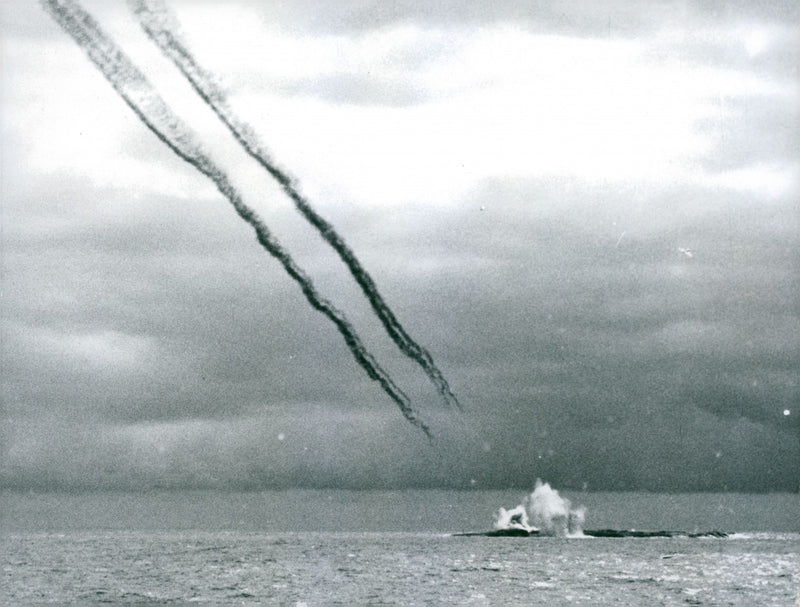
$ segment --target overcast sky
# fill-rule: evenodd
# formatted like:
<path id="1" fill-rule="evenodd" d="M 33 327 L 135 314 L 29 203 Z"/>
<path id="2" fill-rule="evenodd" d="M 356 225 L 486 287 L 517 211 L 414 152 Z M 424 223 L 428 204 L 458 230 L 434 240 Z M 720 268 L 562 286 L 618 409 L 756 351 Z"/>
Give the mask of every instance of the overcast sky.
<path id="1" fill-rule="evenodd" d="M 231 2 L 171 1 L 196 60 L 216 74 L 238 116 L 253 127 L 278 163 L 298 179 L 303 193 L 350 245 L 409 334 L 428 349 L 465 410 L 448 411 L 422 371 L 394 348 L 343 264 L 263 170 L 247 157 L 141 30 L 125 3 L 84 3 L 201 139 L 321 292 L 346 314 L 376 358 L 406 393 L 435 436 L 432 442 L 402 417 L 395 403 L 359 368 L 333 324 L 317 312 L 210 181 L 172 153 L 141 123 L 77 46 L 35 2 L 2 1 L 2 404 L 0 482 L 9 487 L 384 487 L 429 486 L 530 488 L 538 476 L 561 488 L 665 490 L 794 490 L 798 489 L 800 182 L 800 13 L 796 2 L 575 2 Z"/>

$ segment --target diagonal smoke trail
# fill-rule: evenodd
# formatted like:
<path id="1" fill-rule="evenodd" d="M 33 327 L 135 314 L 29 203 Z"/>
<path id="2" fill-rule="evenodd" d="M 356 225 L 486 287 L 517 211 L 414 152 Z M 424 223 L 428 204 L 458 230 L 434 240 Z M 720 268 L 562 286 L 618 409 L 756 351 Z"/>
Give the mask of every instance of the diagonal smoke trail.
<path id="1" fill-rule="evenodd" d="M 206 153 L 190 129 L 166 104 L 140 71 L 113 41 L 101 31 L 92 17 L 75 0 L 41 0 L 41 4 L 67 34 L 74 39 L 143 123 L 176 154 L 214 182 L 217 188 L 231 203 L 240 217 L 254 228 L 259 243 L 283 266 L 285 270 L 299 285 L 308 302 L 335 324 L 356 360 L 370 378 L 379 383 L 388 396 L 394 400 L 407 420 L 419 428 L 431 439 L 431 433 L 427 425 L 418 418 L 406 395 L 379 365 L 367 350 L 344 314 L 318 293 L 311 280 L 283 248 L 253 209 L 245 203 L 224 172 Z"/>
<path id="2" fill-rule="evenodd" d="M 173 62 L 189 81 L 201 97 L 228 128 L 246 152 L 262 166 L 281 186 L 300 212 L 319 232 L 338 254 L 358 283 L 387 332 L 402 352 L 419 364 L 447 403 L 462 408 L 428 351 L 413 340 L 404 329 L 380 294 L 373 280 L 347 244 L 328 222 L 317 213 L 300 193 L 294 179 L 277 166 L 250 126 L 239 119 L 229 105 L 223 91 L 214 84 L 214 76 L 198 65 L 188 48 L 177 33 L 177 21 L 161 0 L 128 0 L 147 35 Z"/>

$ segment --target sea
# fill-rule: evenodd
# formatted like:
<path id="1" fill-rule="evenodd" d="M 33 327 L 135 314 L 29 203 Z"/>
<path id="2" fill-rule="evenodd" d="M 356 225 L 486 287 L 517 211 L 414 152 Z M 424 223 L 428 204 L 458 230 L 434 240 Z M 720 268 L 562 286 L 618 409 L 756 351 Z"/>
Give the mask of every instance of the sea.
<path id="1" fill-rule="evenodd" d="M 221 605 L 683 605 L 800 606 L 800 497 L 792 493 L 754 494 L 716 493 L 691 494 L 560 492 L 574 504 L 586 506 L 585 528 L 682 532 L 671 537 L 494 537 L 457 534 L 491 530 L 499 508 L 513 508 L 524 500 L 526 491 L 437 490 L 349 491 L 332 489 L 243 492 L 165 490 L 141 492 L 0 492 L 0 605 L 84 605 L 107 604 L 160 605 L 208 604 Z M 726 532 L 726 537 L 683 535 L 708 531 Z"/>

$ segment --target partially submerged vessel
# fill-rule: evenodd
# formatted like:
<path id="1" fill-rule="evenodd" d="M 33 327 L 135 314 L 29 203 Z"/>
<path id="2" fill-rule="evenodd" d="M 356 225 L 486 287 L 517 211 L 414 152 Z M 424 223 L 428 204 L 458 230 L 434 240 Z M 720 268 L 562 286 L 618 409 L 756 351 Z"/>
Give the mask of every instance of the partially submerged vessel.
<path id="1" fill-rule="evenodd" d="M 522 504 L 510 509 L 500 508 L 491 531 L 459 533 L 454 535 L 461 536 L 509 537 L 566 537 L 635 538 L 709 537 L 722 538 L 727 537 L 727 533 L 715 530 L 700 532 L 691 532 L 656 530 L 606 529 L 584 530 L 585 508 L 581 506 L 574 509 L 569 499 L 563 497 L 547 483 L 537 479 L 534 491 L 523 500 Z"/>
<path id="2" fill-rule="evenodd" d="M 670 538 L 677 537 L 698 538 L 702 537 L 717 538 L 724 538 L 729 536 L 726 532 L 715 530 L 700 532 L 693 532 L 658 530 L 654 531 L 636 530 L 600 529 L 596 530 L 584 530 L 580 535 L 565 536 L 572 537 L 624 538 Z M 482 532 L 473 532 L 457 533 L 453 536 L 514 537 L 554 537 L 550 534 L 542 533 L 540 529 L 533 528 L 529 530 L 517 527 L 512 527 Z"/>

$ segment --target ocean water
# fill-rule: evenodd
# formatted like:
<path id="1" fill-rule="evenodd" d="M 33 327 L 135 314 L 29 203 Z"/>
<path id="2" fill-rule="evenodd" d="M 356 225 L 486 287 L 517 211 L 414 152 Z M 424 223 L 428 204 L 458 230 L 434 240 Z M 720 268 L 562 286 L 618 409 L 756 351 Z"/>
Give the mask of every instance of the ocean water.
<path id="1" fill-rule="evenodd" d="M 7 492 L 0 494 L 2 559 L 1 604 L 115 604 L 438 605 L 796 605 L 800 576 L 800 505 L 796 494 L 743 495 L 739 494 L 664 495 L 637 493 L 565 493 L 574 503 L 587 506 L 586 528 L 698 531 L 715 529 L 732 533 L 728 538 L 590 538 L 454 536 L 457 532 L 489 530 L 499 506 L 514 507 L 526 493 L 522 491 L 279 491 L 244 493 L 165 491 L 145 494 L 106 492 L 84 494 Z"/>

